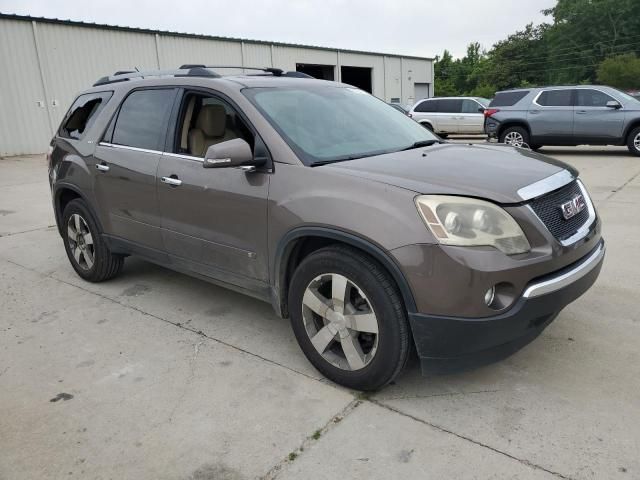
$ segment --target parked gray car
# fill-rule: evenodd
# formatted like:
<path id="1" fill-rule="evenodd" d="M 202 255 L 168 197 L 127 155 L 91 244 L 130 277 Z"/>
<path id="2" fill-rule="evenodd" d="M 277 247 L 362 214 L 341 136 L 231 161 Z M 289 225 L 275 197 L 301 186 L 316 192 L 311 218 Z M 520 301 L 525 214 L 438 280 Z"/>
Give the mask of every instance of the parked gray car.
<path id="1" fill-rule="evenodd" d="M 640 102 L 632 96 L 611 87 L 580 85 L 509 90 L 498 92 L 485 112 L 485 132 L 491 138 L 498 138 L 500 142 L 516 146 L 527 144 L 534 150 L 545 145 L 626 145 L 632 154 L 640 156 Z"/>
<path id="2" fill-rule="evenodd" d="M 194 67 L 171 72 L 127 73 L 102 79 L 75 100 L 50 145 L 49 174 L 56 220 L 70 263 L 81 278 L 94 282 L 109 280 L 120 272 L 126 256 L 134 255 L 270 302 L 278 315 L 288 319 L 305 356 L 329 379 L 353 389 L 375 390 L 394 380 L 415 348 L 424 372 L 447 372 L 491 362 L 509 355 L 536 338 L 564 307 L 585 292 L 598 277 L 605 250 L 598 216 L 576 169 L 533 152 L 502 145 L 450 145 L 381 100 L 345 84 L 289 77 L 276 68 L 254 75 L 220 77 L 210 68 Z"/>

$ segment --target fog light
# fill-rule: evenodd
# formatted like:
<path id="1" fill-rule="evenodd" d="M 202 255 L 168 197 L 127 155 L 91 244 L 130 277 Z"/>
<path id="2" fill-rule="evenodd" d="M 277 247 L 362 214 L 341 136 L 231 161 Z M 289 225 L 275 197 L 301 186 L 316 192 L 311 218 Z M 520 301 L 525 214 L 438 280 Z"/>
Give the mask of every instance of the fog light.
<path id="1" fill-rule="evenodd" d="M 493 303 L 495 295 L 495 286 L 494 286 L 489 289 L 486 292 L 484 296 L 484 300 L 486 305 L 489 306 Z"/>

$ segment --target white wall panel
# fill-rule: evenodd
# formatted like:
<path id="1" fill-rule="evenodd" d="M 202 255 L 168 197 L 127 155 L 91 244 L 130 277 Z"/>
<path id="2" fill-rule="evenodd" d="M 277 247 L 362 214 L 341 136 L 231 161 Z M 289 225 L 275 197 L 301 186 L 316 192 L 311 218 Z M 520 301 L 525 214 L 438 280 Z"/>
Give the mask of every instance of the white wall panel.
<path id="1" fill-rule="evenodd" d="M 31 22 L 5 20 L 0 22 L 0 156 L 37 153 L 45 152 L 51 136 L 51 130 L 47 113 L 46 102 L 35 49 Z"/>
<path id="2" fill-rule="evenodd" d="M 153 34 L 83 27 L 59 24 L 37 23 L 37 31 L 39 42 L 41 62 L 54 123 L 57 127 L 77 93 L 89 87 L 100 77 L 110 75 L 119 70 L 130 70 L 137 67 L 141 70 L 154 69 L 158 68 Z M 58 106 L 53 105 L 54 100 Z"/>
<path id="3" fill-rule="evenodd" d="M 271 66 L 295 71 L 297 63 L 336 66 L 335 79 L 340 79 L 339 66 L 367 67 L 372 69 L 373 94 L 387 101 L 394 97 L 401 97 L 403 103 L 412 102 L 414 94 L 414 83 L 429 83 L 433 89 L 432 61 L 425 59 L 403 58 L 395 56 L 286 45 L 200 37 L 140 30 L 92 26 L 88 24 L 74 24 L 62 21 L 42 21 L 28 17 L 0 17 L 0 156 L 45 152 L 52 134 L 77 93 L 91 86 L 98 78 L 122 70 L 172 69 L 186 63 L 198 63 L 224 65 L 241 65 L 259 67 Z M 240 71 L 226 70 L 221 73 L 237 73 Z"/>

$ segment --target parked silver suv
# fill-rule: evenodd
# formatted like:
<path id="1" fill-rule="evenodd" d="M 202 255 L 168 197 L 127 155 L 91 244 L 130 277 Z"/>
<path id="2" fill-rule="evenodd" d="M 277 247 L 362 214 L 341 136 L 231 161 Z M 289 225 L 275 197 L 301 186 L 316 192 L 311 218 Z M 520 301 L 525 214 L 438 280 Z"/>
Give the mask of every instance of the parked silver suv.
<path id="1" fill-rule="evenodd" d="M 533 150 L 545 145 L 626 145 L 632 154 L 640 156 L 640 102 L 632 96 L 613 88 L 605 86 L 586 86 L 580 85 L 511 90 L 498 92 L 485 112 L 485 131 L 490 138 L 498 138 L 500 142 L 516 146 L 528 144 Z"/>

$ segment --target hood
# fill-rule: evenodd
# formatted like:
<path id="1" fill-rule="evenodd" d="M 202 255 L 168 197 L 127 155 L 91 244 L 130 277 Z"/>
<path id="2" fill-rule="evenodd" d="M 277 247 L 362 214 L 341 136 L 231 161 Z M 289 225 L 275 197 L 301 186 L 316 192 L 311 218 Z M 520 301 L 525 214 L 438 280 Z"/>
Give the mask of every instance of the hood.
<path id="1" fill-rule="evenodd" d="M 521 188 L 546 178 L 565 169 L 577 178 L 577 171 L 568 165 L 529 150 L 501 145 L 479 144 L 460 144 L 446 143 L 432 146 L 336 163 L 320 167 L 333 170 L 337 173 L 352 175 L 410 190 L 423 194 L 444 194 L 469 196 L 486 199 L 502 204 L 519 203 L 522 199 L 517 192 Z"/>

